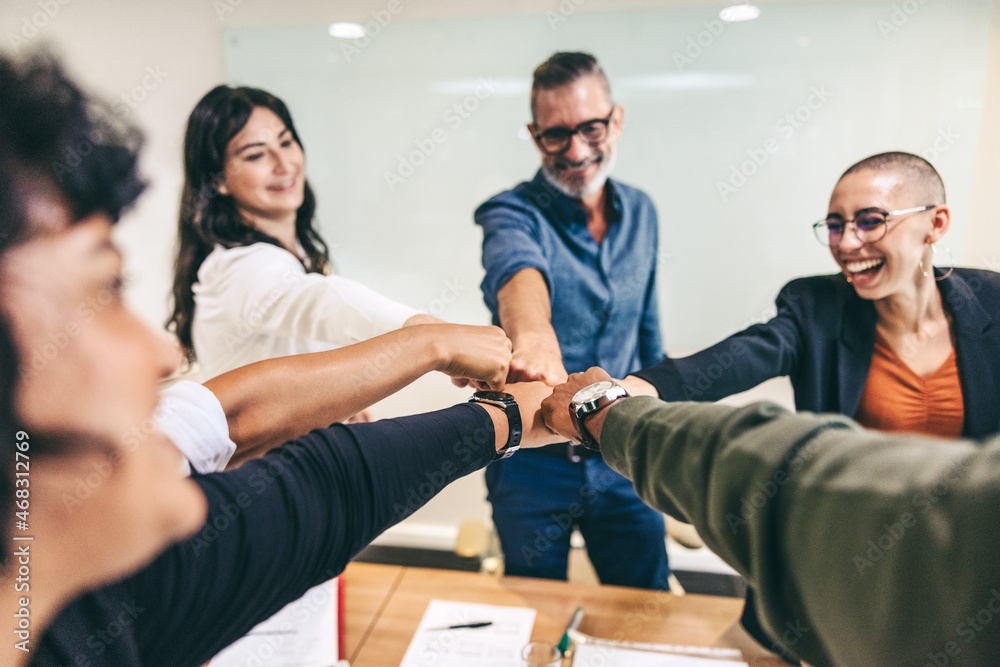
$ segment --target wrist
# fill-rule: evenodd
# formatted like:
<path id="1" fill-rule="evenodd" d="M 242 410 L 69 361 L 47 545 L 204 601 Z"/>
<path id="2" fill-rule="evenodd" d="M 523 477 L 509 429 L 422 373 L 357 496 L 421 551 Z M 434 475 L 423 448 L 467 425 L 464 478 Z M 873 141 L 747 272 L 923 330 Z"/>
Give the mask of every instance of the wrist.
<path id="1" fill-rule="evenodd" d="M 571 416 L 580 435 L 580 443 L 589 449 L 599 451 L 600 433 L 603 429 L 604 416 L 608 407 L 616 401 L 628 396 L 627 391 L 621 385 L 610 379 L 603 379 L 579 389 L 570 401 L 569 410 Z"/>
<path id="2" fill-rule="evenodd" d="M 628 375 L 619 382 L 626 390 L 630 396 L 650 396 L 655 398 L 659 398 L 659 393 L 655 386 L 649 382 L 641 378 L 634 375 Z"/>
<path id="3" fill-rule="evenodd" d="M 609 405 L 597 412 L 585 416 L 582 421 L 583 425 L 594 440 L 600 445 L 603 426 L 606 418 L 612 406 Z"/>
<path id="4" fill-rule="evenodd" d="M 477 403 L 476 405 L 486 411 L 492 422 L 494 427 L 494 450 L 499 454 L 500 450 L 505 446 L 509 436 L 509 428 L 507 418 L 504 410 L 496 406 L 482 403 Z"/>
<path id="5" fill-rule="evenodd" d="M 445 372 L 451 365 L 454 355 L 448 334 L 443 325 L 437 324 L 425 324 L 416 326 L 414 330 L 420 338 L 421 351 L 426 360 L 424 370 L 431 371 Z"/>
<path id="6" fill-rule="evenodd" d="M 476 391 L 468 401 L 477 403 L 503 413 L 502 417 L 493 413 L 490 418 L 494 420 L 496 459 L 506 458 L 512 455 L 519 449 L 522 438 L 522 419 L 519 406 L 514 396 L 508 393 L 488 391 Z"/>

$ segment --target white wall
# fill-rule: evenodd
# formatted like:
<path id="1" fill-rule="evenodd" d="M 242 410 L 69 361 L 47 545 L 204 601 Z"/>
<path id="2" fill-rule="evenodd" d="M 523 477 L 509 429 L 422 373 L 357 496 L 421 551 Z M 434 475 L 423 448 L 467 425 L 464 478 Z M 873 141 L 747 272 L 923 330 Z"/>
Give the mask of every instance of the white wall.
<path id="1" fill-rule="evenodd" d="M 372 12 L 385 8 L 387 0 L 293 0 L 281 3 L 264 0 L 65 0 L 4 0 L 0 13 L 0 47 L 9 52 L 46 44 L 62 55 L 70 70 L 97 93 L 129 104 L 131 117 L 148 135 L 143 167 L 153 183 L 136 211 L 129 215 L 116 234 L 128 258 L 129 300 L 145 319 L 157 327 L 165 320 L 181 177 L 181 146 L 184 122 L 195 102 L 210 88 L 224 80 L 223 33 L 229 27 L 294 25 L 341 20 L 370 20 Z M 423 0 L 403 3 L 406 10 L 396 19 L 402 22 L 444 17 L 533 16 L 547 25 L 552 16 L 565 17 L 633 8 L 704 7 L 707 19 L 721 3 L 710 0 L 671 2 L 664 0 L 509 0 Z M 951 184 L 967 191 L 964 219 L 956 222 L 964 227 L 964 247 L 955 249 L 967 264 L 1000 267 L 1000 234 L 997 230 L 995 184 L 1000 178 L 1000 132 L 995 122 L 985 123 L 976 148 L 976 170 L 970 183 Z M 488 516 L 481 476 L 473 476 L 451 487 L 409 522 L 411 534 L 431 545 L 438 544 L 461 518 Z M 440 378 L 427 378 L 409 391 L 378 406 L 379 414 L 388 415 L 431 409 L 462 399 L 465 395 Z M 1000 115 L 1000 30 L 994 21 L 982 116 L 993 120 Z M 851 49 L 851 34 L 842 35 L 843 49 Z M 711 342 L 694 338 L 685 342 L 690 346 Z M 911 19 L 916 26 L 922 18 L 919 12 Z M 788 3 L 767 2 L 763 8 Z M 871 4 L 863 1 L 832 4 Z M 31 23 L 42 26 L 31 33 Z"/>
<path id="2" fill-rule="evenodd" d="M 228 29 L 225 38 L 226 77 L 230 82 L 263 87 L 288 102 L 306 147 L 311 182 L 319 197 L 318 220 L 343 272 L 387 294 L 454 321 L 487 322 L 480 292 L 480 234 L 470 214 L 483 200 L 534 174 L 539 158 L 526 130 L 531 69 L 555 50 L 593 50 L 611 78 L 614 98 L 625 106 L 625 124 L 615 175 L 650 194 L 660 213 L 661 246 L 657 266 L 664 337 L 671 349 L 697 348 L 773 313 L 773 296 L 790 277 L 836 270 L 827 250 L 814 240 L 809 224 L 823 216 L 832 184 L 849 164 L 876 151 L 899 149 L 929 155 L 945 179 L 956 224 L 946 240 L 962 263 L 980 124 L 992 2 L 964 0 L 926 5 L 895 27 L 891 3 L 768 7 L 759 21 L 727 25 L 705 8 L 638 10 L 569 15 L 551 23 L 543 16 L 399 20 L 404 15 L 385 12 L 370 38 L 357 41 L 331 39 L 322 24 Z"/>
<path id="3" fill-rule="evenodd" d="M 16 51 L 47 45 L 60 54 L 71 72 L 97 94 L 129 105 L 129 117 L 145 131 L 144 171 L 152 183 L 135 212 L 120 227 L 116 235 L 126 254 L 130 302 L 147 321 L 159 328 L 165 319 L 181 179 L 181 145 L 186 117 L 197 100 L 224 75 L 220 34 L 222 28 L 209 3 L 190 0 L 175 2 L 115 2 L 111 0 L 70 0 L 64 3 L 21 0 L 5 0 L 0 18 L 0 43 L 6 51 L 11 50 L 12 34 L 24 39 L 26 22 L 44 25 Z M 44 8 L 59 10 L 48 18 Z"/>

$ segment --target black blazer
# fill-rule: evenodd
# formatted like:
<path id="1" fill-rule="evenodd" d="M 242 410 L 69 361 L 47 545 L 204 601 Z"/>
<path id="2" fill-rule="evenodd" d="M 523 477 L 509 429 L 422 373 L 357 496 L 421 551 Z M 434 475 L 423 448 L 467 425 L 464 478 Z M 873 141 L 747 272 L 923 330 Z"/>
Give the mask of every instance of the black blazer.
<path id="1" fill-rule="evenodd" d="M 751 388 L 772 377 L 789 375 L 793 386 L 796 409 L 803 411 L 837 413 L 853 417 L 865 385 L 874 349 L 876 313 L 873 303 L 860 298 L 842 274 L 797 278 L 782 288 L 776 300 L 777 314 L 771 321 L 750 327 L 692 356 L 664 361 L 633 374 L 653 384 L 663 400 L 713 401 Z M 1000 273 L 984 270 L 956 268 L 950 276 L 938 283 L 945 307 L 953 319 L 957 365 L 963 393 L 965 417 L 963 436 L 976 439 L 1000 432 Z"/>

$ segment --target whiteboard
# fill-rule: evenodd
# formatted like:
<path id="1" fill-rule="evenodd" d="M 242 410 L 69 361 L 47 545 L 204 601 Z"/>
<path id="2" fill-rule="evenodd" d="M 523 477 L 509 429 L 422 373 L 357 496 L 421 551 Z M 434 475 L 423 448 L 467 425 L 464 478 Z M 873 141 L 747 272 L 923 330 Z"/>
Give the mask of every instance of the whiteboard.
<path id="1" fill-rule="evenodd" d="M 946 240 L 961 264 L 961 255 L 983 99 L 989 31 L 995 2 L 983 0 L 880 2 L 828 5 L 766 5 L 759 20 L 723 25 L 709 8 L 584 13 L 570 0 L 544 15 L 496 18 L 407 20 L 407 1 L 399 0 L 397 14 L 372 14 L 368 37 L 347 41 L 329 37 L 326 25 L 230 28 L 223 35 L 228 82 L 267 88 L 288 102 L 306 149 L 308 175 L 319 200 L 318 216 L 340 272 L 397 299 L 455 322 L 486 323 L 489 318 L 481 298 L 480 230 L 472 223 L 472 211 L 487 198 L 533 176 L 540 159 L 523 126 L 529 119 L 528 93 L 532 69 L 556 50 L 587 50 L 599 58 L 610 78 L 615 99 L 624 105 L 626 122 L 614 177 L 648 192 L 658 207 L 661 228 L 658 279 L 661 317 L 668 351 L 697 349 L 771 313 L 778 288 L 794 276 L 834 272 L 834 262 L 812 236 L 810 224 L 825 215 L 829 194 L 839 175 L 856 160 L 884 150 L 906 150 L 930 157 L 945 179 L 954 222 Z"/>

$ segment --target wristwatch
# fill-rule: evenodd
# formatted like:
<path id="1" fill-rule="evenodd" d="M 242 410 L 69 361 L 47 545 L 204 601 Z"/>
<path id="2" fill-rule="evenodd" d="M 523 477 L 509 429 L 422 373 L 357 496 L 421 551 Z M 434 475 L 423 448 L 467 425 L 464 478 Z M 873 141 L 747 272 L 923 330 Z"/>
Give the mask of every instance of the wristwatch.
<path id="1" fill-rule="evenodd" d="M 506 444 L 498 452 L 495 460 L 503 459 L 512 455 L 519 449 L 522 435 L 522 424 L 519 409 L 515 398 L 510 394 L 504 392 L 484 391 L 477 391 L 470 397 L 469 402 L 482 403 L 502 408 L 506 414 L 508 422 L 508 438 Z"/>
<path id="2" fill-rule="evenodd" d="M 622 397 L 627 397 L 628 393 L 621 385 L 609 380 L 594 383 L 583 388 L 574 395 L 569 406 L 570 413 L 581 435 L 581 443 L 584 447 L 596 451 L 600 450 L 599 443 L 595 440 L 587 429 L 584 423 L 585 418 L 603 409 Z"/>

